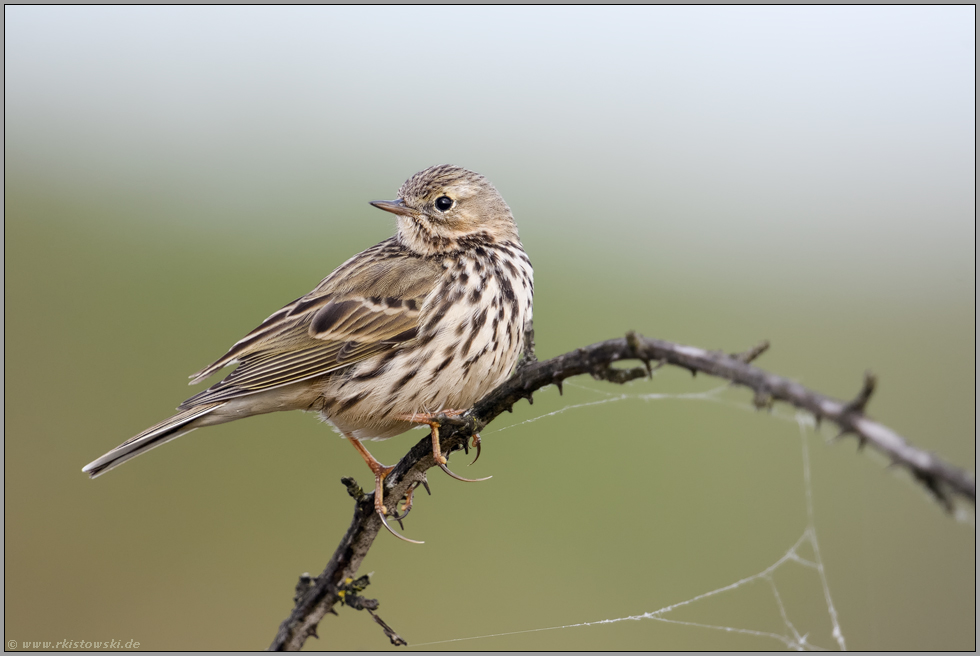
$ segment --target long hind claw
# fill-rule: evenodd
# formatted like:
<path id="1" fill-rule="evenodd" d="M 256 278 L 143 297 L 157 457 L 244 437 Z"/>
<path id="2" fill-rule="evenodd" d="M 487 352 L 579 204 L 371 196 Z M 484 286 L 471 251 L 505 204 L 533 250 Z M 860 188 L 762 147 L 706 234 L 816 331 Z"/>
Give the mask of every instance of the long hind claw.
<path id="1" fill-rule="evenodd" d="M 489 480 L 492 476 L 476 479 L 470 479 L 459 476 L 454 473 L 443 463 L 439 463 L 439 467 L 446 473 L 453 478 L 460 481 L 465 482 L 479 482 Z"/>
<path id="2" fill-rule="evenodd" d="M 388 523 L 384 514 L 380 509 L 376 511 L 384 526 L 388 531 L 396 537 L 404 541 L 415 544 L 424 544 L 424 542 L 410 539 L 400 534 L 393 529 Z"/>

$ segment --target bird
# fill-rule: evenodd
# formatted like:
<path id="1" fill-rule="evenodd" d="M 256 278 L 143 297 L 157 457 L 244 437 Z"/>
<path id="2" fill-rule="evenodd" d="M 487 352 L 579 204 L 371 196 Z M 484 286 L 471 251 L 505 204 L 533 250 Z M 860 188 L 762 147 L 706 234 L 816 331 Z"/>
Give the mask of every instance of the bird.
<path id="1" fill-rule="evenodd" d="M 521 242 L 511 209 L 491 182 L 478 173 L 453 165 L 437 165 L 414 174 L 401 186 L 395 200 L 373 201 L 369 204 L 396 216 L 397 233 L 345 261 L 307 294 L 282 307 L 236 343 L 222 357 L 190 377 L 193 385 L 230 365 L 237 365 L 226 377 L 180 404 L 176 414 L 132 437 L 83 468 L 92 479 L 149 450 L 196 429 L 270 412 L 296 410 L 316 413 L 356 448 L 375 478 L 375 510 L 385 527 L 398 538 L 415 543 L 392 529 L 385 517 L 404 518 L 384 506 L 382 483 L 391 470 L 370 454 L 361 441 L 384 440 L 426 423 L 432 429 L 433 460 L 450 476 L 470 482 L 450 471 L 439 446 L 437 417 L 459 415 L 512 375 L 523 349 L 526 331 L 532 320 L 533 268 Z M 411 489 L 404 499 L 403 514 L 411 507 Z"/>

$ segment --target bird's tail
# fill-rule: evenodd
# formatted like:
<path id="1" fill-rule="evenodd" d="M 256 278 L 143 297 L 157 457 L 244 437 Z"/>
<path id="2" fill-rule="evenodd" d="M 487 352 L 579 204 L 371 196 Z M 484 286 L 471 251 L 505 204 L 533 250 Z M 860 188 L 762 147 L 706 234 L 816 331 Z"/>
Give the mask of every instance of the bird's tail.
<path id="1" fill-rule="evenodd" d="M 126 441 L 101 457 L 85 466 L 82 470 L 94 478 L 126 461 L 162 444 L 194 430 L 202 424 L 195 421 L 222 406 L 223 402 L 197 406 L 180 412 L 158 424 L 147 429 Z"/>

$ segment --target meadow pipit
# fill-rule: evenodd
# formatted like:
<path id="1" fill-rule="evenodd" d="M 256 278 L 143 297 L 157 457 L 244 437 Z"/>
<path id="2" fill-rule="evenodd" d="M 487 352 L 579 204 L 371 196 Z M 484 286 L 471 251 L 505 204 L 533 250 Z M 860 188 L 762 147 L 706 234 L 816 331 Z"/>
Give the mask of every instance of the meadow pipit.
<path id="1" fill-rule="evenodd" d="M 232 363 L 239 365 L 221 381 L 182 403 L 177 414 L 133 437 L 82 469 L 93 478 L 140 454 L 195 429 L 273 411 L 298 410 L 317 412 L 356 447 L 375 475 L 375 508 L 387 528 L 382 482 L 391 469 L 373 458 L 360 441 L 388 439 L 422 423 L 432 426 L 435 462 L 452 475 L 439 449 L 437 415 L 459 413 L 508 378 L 522 350 L 525 327 L 532 318 L 533 273 L 508 205 L 489 181 L 477 173 L 444 164 L 417 173 L 401 186 L 397 200 L 370 203 L 397 216 L 397 234 L 347 260 L 309 293 L 280 309 L 238 342 L 221 358 L 191 377 L 194 384 Z"/>

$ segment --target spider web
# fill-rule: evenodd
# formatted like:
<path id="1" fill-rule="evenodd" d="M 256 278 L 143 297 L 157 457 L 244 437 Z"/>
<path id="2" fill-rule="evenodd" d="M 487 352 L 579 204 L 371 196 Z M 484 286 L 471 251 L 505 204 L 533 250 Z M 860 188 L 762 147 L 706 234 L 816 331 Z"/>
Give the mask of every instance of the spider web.
<path id="1" fill-rule="evenodd" d="M 418 643 L 411 647 L 424 647 L 491 638 L 646 620 L 773 640 L 792 650 L 824 651 L 829 649 L 809 641 L 808 633 L 800 631 L 791 617 L 775 579 L 776 572 L 793 567 L 814 571 L 818 576 L 827 613 L 832 628 L 831 633 L 838 649 L 847 650 L 846 642 L 831 594 L 819 545 L 814 513 L 808 437 L 816 428 L 813 416 L 803 412 L 792 414 L 773 410 L 772 417 L 796 423 L 799 430 L 802 458 L 802 469 L 806 511 L 806 526 L 799 538 L 775 561 L 763 570 L 717 588 L 655 610 L 635 615 L 585 622 Z M 669 616 L 675 611 L 721 595 L 728 595 L 758 582 L 768 588 L 782 624 L 782 633 L 735 626 L 689 621 Z M 727 384 L 702 392 L 682 393 L 613 394 L 566 381 L 565 385 L 603 395 L 602 399 L 566 405 L 557 410 L 485 433 L 506 431 L 573 410 L 595 406 L 636 400 L 649 401 L 672 400 L 714 402 L 749 411 L 757 411 L 754 406 L 721 398 L 721 394 L 732 387 Z M 807 545 L 813 557 L 801 555 Z"/>

